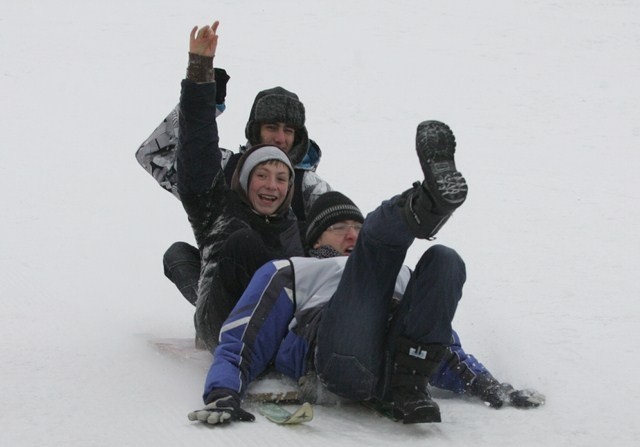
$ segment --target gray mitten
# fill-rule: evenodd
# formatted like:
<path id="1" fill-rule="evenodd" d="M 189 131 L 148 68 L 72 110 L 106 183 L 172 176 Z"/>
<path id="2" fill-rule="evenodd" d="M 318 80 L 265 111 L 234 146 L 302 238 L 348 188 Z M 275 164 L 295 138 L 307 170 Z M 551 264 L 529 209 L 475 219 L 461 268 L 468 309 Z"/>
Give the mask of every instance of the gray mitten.
<path id="1" fill-rule="evenodd" d="M 208 404 L 203 409 L 194 411 L 188 414 L 189 421 L 198 421 L 213 425 L 225 423 L 231 421 L 238 421 L 251 422 L 255 420 L 254 415 L 240 408 L 240 398 L 238 394 L 231 390 L 225 389 L 218 389 L 211 392 L 207 397 Z"/>

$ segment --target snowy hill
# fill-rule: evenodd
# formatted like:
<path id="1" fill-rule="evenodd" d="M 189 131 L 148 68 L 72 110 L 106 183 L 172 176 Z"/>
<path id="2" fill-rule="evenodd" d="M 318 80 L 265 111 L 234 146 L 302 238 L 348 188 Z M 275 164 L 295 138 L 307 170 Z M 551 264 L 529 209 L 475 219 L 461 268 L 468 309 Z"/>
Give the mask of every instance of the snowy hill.
<path id="1" fill-rule="evenodd" d="M 640 4 L 631 0 L 446 2 L 297 1 L 173 2 L 59 0 L 35 2 L 3 2 L 0 14 L 0 90 L 2 219 L 0 343 L 0 446 L 111 446 L 244 445 L 248 446 L 407 445 L 632 445 L 640 432 L 633 422 L 640 409 L 637 381 L 640 308 L 638 288 L 640 129 Z M 300 427 L 278 427 L 260 418 L 254 423 L 211 428 L 188 422 L 186 413 L 200 407 L 204 369 L 159 354 L 147 345 L 147 336 L 192 337 L 192 310 L 162 274 L 162 253 L 174 240 L 194 240 L 181 205 L 138 166 L 133 153 L 178 101 L 179 83 L 185 72 L 189 29 L 216 20 L 221 21 L 217 64 L 230 73 L 226 111 L 220 122 L 222 145 L 235 150 L 242 142 L 250 105 L 257 91 L 280 84 L 299 94 L 306 107 L 310 134 L 325 153 L 318 173 L 367 212 L 421 176 L 413 148 L 416 124 L 425 119 L 439 119 L 452 126 L 458 141 L 457 163 L 470 185 L 469 200 L 439 235 L 438 242 L 455 248 L 466 261 L 469 279 L 454 323 L 468 352 L 477 356 L 499 379 L 546 393 L 547 405 L 534 411 L 490 410 L 479 402 L 437 394 L 444 422 L 408 427 L 382 419 L 357 406 L 317 407 L 314 422 Z M 415 245 L 405 263 L 413 266 L 428 242 Z"/>

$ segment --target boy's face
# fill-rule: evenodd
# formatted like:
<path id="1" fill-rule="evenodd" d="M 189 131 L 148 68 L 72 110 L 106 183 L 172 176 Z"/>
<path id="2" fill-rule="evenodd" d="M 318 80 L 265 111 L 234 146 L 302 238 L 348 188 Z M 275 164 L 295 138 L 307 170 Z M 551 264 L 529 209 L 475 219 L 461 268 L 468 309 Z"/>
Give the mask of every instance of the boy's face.
<path id="1" fill-rule="evenodd" d="M 289 184 L 290 172 L 287 166 L 283 163 L 279 161 L 272 161 L 259 164 L 252 171 L 249 181 L 249 187 L 247 193 L 250 202 L 255 211 L 264 215 L 273 215 L 276 211 L 283 203 L 287 195 Z"/>
<path id="2" fill-rule="evenodd" d="M 283 149 L 287 154 L 291 149 L 295 139 L 295 130 L 294 128 L 283 123 L 266 123 L 261 125 L 260 130 L 260 139 L 262 144 L 267 144 L 277 146 Z"/>
<path id="3" fill-rule="evenodd" d="M 327 228 L 321 235 L 313 247 L 317 248 L 321 246 L 330 246 L 343 255 L 348 256 L 354 249 L 362 224 L 352 220 L 346 220 L 334 224 Z"/>

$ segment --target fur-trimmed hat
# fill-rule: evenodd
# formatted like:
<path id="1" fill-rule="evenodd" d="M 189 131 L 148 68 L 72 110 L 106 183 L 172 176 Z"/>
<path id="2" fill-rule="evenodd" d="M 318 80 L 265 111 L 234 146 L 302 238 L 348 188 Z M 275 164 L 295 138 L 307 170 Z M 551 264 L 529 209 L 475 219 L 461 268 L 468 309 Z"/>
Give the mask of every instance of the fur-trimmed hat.
<path id="1" fill-rule="evenodd" d="M 260 128 L 262 124 L 281 122 L 295 128 L 295 137 L 293 145 L 288 154 L 294 166 L 302 161 L 307 151 L 309 143 L 308 134 L 305 124 L 305 107 L 296 94 L 278 86 L 273 88 L 261 91 L 257 94 L 251 109 L 250 116 L 245 129 L 245 136 L 251 146 L 260 144 Z"/>
<path id="2" fill-rule="evenodd" d="M 308 213 L 306 222 L 305 241 L 306 245 L 310 247 L 319 239 L 321 235 L 329 226 L 341 221 L 351 220 L 362 223 L 364 222 L 364 217 L 358 207 L 347 197 L 343 194 L 337 191 L 331 191 L 323 194 L 314 202 Z"/>

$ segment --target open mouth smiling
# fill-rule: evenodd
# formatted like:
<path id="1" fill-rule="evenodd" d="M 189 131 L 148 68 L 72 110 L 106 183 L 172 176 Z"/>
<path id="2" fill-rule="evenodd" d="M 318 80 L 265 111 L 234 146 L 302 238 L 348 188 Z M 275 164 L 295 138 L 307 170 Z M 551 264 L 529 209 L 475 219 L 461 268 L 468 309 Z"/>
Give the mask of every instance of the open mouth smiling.
<path id="1" fill-rule="evenodd" d="M 273 203 L 277 200 L 277 197 L 273 195 L 265 194 L 259 194 L 258 197 L 263 201 Z"/>

